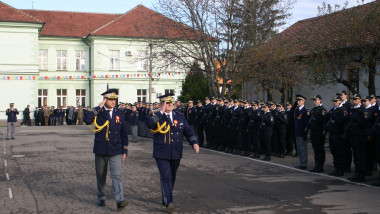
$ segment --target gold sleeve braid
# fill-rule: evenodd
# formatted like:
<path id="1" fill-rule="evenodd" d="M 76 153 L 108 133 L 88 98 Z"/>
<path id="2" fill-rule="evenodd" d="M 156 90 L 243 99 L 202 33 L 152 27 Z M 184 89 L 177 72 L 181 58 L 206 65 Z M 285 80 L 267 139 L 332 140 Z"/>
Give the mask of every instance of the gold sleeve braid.
<path id="1" fill-rule="evenodd" d="M 165 134 L 164 141 L 165 144 L 166 142 L 166 133 L 168 133 L 169 131 L 169 143 L 170 145 L 170 125 L 167 125 L 167 124 L 166 120 L 161 126 L 159 122 L 157 122 L 157 127 L 156 129 L 152 129 L 150 130 L 152 134 L 158 133 Z"/>
<path id="2" fill-rule="evenodd" d="M 93 123 L 94 124 L 96 129 L 94 129 L 90 126 L 92 125 L 89 125 L 90 128 L 93 132 L 98 133 L 101 131 L 107 126 L 106 139 L 107 142 L 108 140 L 109 126 L 109 122 L 108 120 L 101 126 L 98 125 L 96 121 L 97 120 L 97 116 L 96 115 Z"/>

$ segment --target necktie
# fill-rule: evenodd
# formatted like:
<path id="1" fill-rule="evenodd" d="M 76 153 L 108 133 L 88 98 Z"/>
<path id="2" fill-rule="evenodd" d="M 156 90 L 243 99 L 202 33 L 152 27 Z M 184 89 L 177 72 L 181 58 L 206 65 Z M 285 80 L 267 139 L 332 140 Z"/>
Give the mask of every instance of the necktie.
<path id="1" fill-rule="evenodd" d="M 111 113 L 110 115 L 111 110 L 107 110 L 107 112 L 111 119 L 112 119 Z"/>

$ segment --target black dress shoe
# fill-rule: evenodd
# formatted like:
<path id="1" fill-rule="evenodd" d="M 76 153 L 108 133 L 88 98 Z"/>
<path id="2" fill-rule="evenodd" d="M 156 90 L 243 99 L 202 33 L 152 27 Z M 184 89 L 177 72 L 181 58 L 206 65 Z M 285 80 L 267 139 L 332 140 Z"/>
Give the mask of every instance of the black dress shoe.
<path id="1" fill-rule="evenodd" d="M 262 160 L 266 161 L 270 161 L 271 160 L 270 156 L 265 156 Z"/>
<path id="2" fill-rule="evenodd" d="M 10 138 L 6 138 L 5 140 L 10 140 Z"/>
<path id="3" fill-rule="evenodd" d="M 293 157 L 298 157 L 298 153 L 296 153 L 291 156 Z"/>
<path id="4" fill-rule="evenodd" d="M 344 176 L 344 172 L 339 170 L 334 170 L 333 172 L 329 173 L 330 176 L 334 176 L 339 177 Z"/>
<path id="5" fill-rule="evenodd" d="M 285 154 L 280 154 L 279 153 L 278 158 L 285 158 Z"/>
<path id="6" fill-rule="evenodd" d="M 98 202 L 98 206 L 105 207 L 105 200 L 101 200 Z"/>
<path id="7" fill-rule="evenodd" d="M 305 166 L 295 166 L 295 168 L 303 170 L 306 170 L 308 168 Z"/>
<path id="8" fill-rule="evenodd" d="M 11 138 L 12 140 L 16 138 Z"/>
<path id="9" fill-rule="evenodd" d="M 171 202 L 170 202 L 167 207 L 168 211 L 171 212 L 174 210 L 174 204 Z"/>
<path id="10" fill-rule="evenodd" d="M 124 201 L 117 203 L 117 211 L 121 211 L 122 210 L 128 205 L 128 202 L 129 201 L 125 200 Z"/>

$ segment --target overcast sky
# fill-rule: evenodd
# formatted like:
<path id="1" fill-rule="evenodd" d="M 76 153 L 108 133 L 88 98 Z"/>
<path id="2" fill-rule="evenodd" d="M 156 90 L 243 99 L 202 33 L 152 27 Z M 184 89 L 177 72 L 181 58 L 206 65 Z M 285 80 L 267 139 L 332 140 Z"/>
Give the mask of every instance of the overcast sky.
<path id="1" fill-rule="evenodd" d="M 32 9 L 32 4 L 34 9 L 47 10 L 56 10 L 71 11 L 90 12 L 113 13 L 124 13 L 139 4 L 142 4 L 148 7 L 153 9 L 154 2 L 157 0 L 1 0 L 4 2 L 16 8 L 21 9 Z M 288 22 L 288 26 L 300 20 L 308 18 L 315 17 L 318 11 L 317 8 L 319 6 L 324 2 L 332 4 L 338 4 L 343 5 L 346 0 L 297 0 L 292 10 L 292 18 Z M 356 6 L 357 4 L 357 0 L 348 0 L 349 4 L 349 7 Z M 365 3 L 371 2 L 374 0 L 365 0 Z"/>

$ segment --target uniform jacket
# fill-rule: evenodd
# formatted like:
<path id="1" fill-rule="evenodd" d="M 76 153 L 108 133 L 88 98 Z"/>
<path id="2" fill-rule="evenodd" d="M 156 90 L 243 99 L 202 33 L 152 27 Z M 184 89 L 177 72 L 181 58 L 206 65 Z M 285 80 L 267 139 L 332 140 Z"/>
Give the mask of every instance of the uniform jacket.
<path id="1" fill-rule="evenodd" d="M 200 106 L 196 106 L 195 110 L 196 114 L 196 116 L 195 123 L 198 124 L 202 124 L 203 120 L 204 111 L 204 107 L 202 106 L 198 107 Z"/>
<path id="2" fill-rule="evenodd" d="M 234 111 L 234 107 L 233 106 L 229 106 L 231 107 L 228 107 L 225 111 L 223 118 L 223 125 L 224 127 L 228 127 L 233 115 Z"/>
<path id="3" fill-rule="evenodd" d="M 139 118 L 139 113 L 136 109 L 136 111 L 131 111 L 130 113 L 130 117 L 129 115 L 130 120 L 129 121 L 131 126 L 138 126 Z"/>
<path id="4" fill-rule="evenodd" d="M 187 109 L 186 112 L 186 118 L 189 124 L 190 125 L 194 125 L 195 123 L 196 113 L 194 105 L 193 107 Z"/>
<path id="5" fill-rule="evenodd" d="M 261 131 L 267 134 L 269 134 L 273 132 L 273 127 L 275 123 L 275 121 L 274 117 L 270 111 L 268 112 L 262 112 L 261 126 L 260 127 Z"/>
<path id="6" fill-rule="evenodd" d="M 298 106 L 296 109 L 295 116 L 294 121 L 295 119 L 295 136 L 298 137 L 305 137 L 306 135 L 305 129 L 306 129 L 308 121 L 309 121 L 309 113 L 305 106 L 301 109 L 300 111 Z"/>
<path id="7" fill-rule="evenodd" d="M 178 160 L 182 158 L 183 146 L 182 140 L 184 135 L 192 146 L 198 143 L 197 139 L 191 127 L 188 123 L 183 114 L 172 111 L 173 123 L 171 121 L 165 114 L 163 115 L 160 111 L 147 117 L 146 122 L 147 126 L 151 129 L 157 129 L 157 121 L 161 125 L 165 122 L 170 125 L 170 130 L 164 134 L 159 132 L 154 134 L 153 139 L 153 158 L 172 160 Z"/>
<path id="8" fill-rule="evenodd" d="M 109 125 L 108 142 L 106 139 L 107 126 L 101 131 L 95 134 L 93 153 L 101 155 L 113 155 L 128 154 L 128 140 L 127 129 L 124 116 L 124 113 L 116 108 L 113 108 L 112 118 L 110 118 L 110 114 L 105 109 L 98 106 L 88 113 L 87 117 L 84 118 L 84 122 L 89 125 L 93 123 L 96 115 L 97 117 L 96 123 L 101 127 L 108 119 Z"/>
<path id="9" fill-rule="evenodd" d="M 289 119 L 286 111 L 279 111 L 278 110 L 277 115 L 275 119 L 276 124 L 277 122 L 276 126 L 279 131 L 286 132 L 287 127 L 288 123 L 288 119 Z"/>
<path id="10" fill-rule="evenodd" d="M 178 113 L 184 114 L 184 107 L 181 105 L 179 105 L 174 111 Z"/>
<path id="11" fill-rule="evenodd" d="M 17 122 L 17 116 L 19 113 L 17 109 L 15 108 L 14 107 L 11 111 L 11 109 L 7 109 L 6 112 L 7 117 L 8 115 L 7 122 Z"/>
<path id="12" fill-rule="evenodd" d="M 327 113 L 326 109 L 321 105 L 319 106 L 315 106 L 310 112 L 310 118 L 308 122 L 308 129 L 309 127 L 311 131 L 323 131 L 325 120 Z"/>
<path id="13" fill-rule="evenodd" d="M 370 125 L 371 117 L 369 109 L 367 109 L 362 106 L 359 108 L 354 108 L 350 114 L 350 121 L 347 128 L 348 128 L 348 133 L 351 135 L 367 135 L 367 137 L 370 133 Z"/>
<path id="14" fill-rule="evenodd" d="M 145 121 L 146 117 L 146 108 L 144 107 L 140 107 L 139 110 L 139 121 L 143 121 L 141 122 Z"/>
<path id="15" fill-rule="evenodd" d="M 330 135 L 339 135 L 341 136 L 344 132 L 344 126 L 346 119 L 345 119 L 347 116 L 347 111 L 345 111 L 343 107 L 337 107 L 336 109 L 332 108 L 329 112 L 325 118 L 324 129 L 326 131 L 330 132 Z"/>

